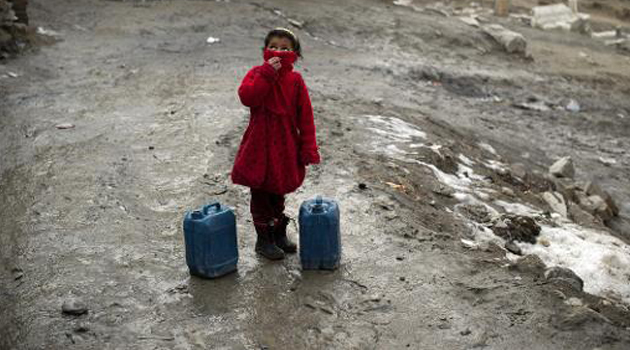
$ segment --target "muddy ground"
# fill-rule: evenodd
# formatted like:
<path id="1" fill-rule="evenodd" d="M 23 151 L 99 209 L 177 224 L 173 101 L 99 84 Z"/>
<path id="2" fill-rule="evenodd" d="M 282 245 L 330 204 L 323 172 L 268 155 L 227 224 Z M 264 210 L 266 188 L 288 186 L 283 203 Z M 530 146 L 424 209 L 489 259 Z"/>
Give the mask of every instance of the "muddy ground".
<path id="1" fill-rule="evenodd" d="M 613 195 L 621 210 L 611 232 L 627 242 L 630 211 L 629 149 L 630 137 L 630 55 L 578 33 L 542 32 L 512 19 L 487 17 L 526 35 L 531 58 L 509 55 L 475 28 L 433 11 L 416 11 L 384 1 L 107 1 L 31 0 L 30 24 L 55 31 L 55 43 L 33 49 L 0 64 L 0 220 L 0 348 L 5 349 L 499 349 L 624 349 L 630 348 L 630 313 L 623 301 L 583 293 L 545 280 L 536 264 L 511 266 L 502 247 L 491 245 L 474 250 L 462 246 L 461 239 L 475 239 L 468 221 L 454 211 L 457 201 L 426 164 L 408 161 L 409 156 L 452 174 L 451 163 L 433 152 L 401 153 L 399 148 L 414 142 L 442 146 L 443 154 L 522 165 L 528 171 L 544 172 L 556 157 L 572 155 L 578 179 L 595 179 Z M 289 26 L 288 18 L 304 22 L 303 28 L 294 28 L 303 41 L 305 59 L 299 66 L 311 91 L 323 164 L 310 168 L 304 187 L 288 197 L 288 213 L 295 217 L 300 202 L 319 193 L 339 201 L 342 211 L 343 267 L 334 272 L 302 272 L 297 255 L 273 264 L 253 254 L 254 233 L 248 210 L 248 191 L 229 182 L 229 170 L 249 114 L 236 97 L 236 88 L 248 68 L 261 62 L 262 37 L 270 27 Z M 217 280 L 190 279 L 185 263 L 181 222 L 185 211 L 214 199 L 232 206 L 237 214 L 240 255 L 239 272 Z M 574 98 L 581 105 L 578 113 L 553 108 L 544 112 L 515 108 L 512 104 L 534 99 L 562 107 Z M 82 298 L 90 312 L 81 316 L 62 315 L 61 304 L 70 297 Z M 505 182 L 515 193 L 494 195 L 535 204 L 531 189 Z M 390 125 L 394 117 L 418 128 L 410 135 Z M 496 178 L 492 169 L 475 166 L 475 173 Z M 628 23 L 599 8 L 600 15 L 616 23 Z M 579 298 L 583 306 L 565 302 L 568 297 Z M 603 165 L 599 157 L 616 159 L 614 164 Z M 72 123 L 73 129 L 56 129 L 59 123 Z M 207 44 L 208 36 L 221 38 L 220 43 Z"/>

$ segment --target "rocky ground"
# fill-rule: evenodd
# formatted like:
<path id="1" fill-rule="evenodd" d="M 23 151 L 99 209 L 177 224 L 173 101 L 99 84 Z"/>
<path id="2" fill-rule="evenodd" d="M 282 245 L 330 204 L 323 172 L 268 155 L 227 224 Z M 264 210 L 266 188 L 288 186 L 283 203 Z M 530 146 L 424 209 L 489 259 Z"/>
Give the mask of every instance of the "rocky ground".
<path id="1" fill-rule="evenodd" d="M 610 45 L 584 34 L 531 28 L 523 17 L 492 17 L 489 3 L 393 1 L 180 1 L 31 0 L 28 19 L 37 34 L 24 51 L 0 62 L 0 217 L 0 349 L 72 349 L 431 349 L 627 349 L 630 345 L 630 240 L 629 229 L 630 57 L 624 45 Z M 302 39 L 305 58 L 299 66 L 311 91 L 323 163 L 310 169 L 304 187 L 288 197 L 288 212 L 294 217 L 301 202 L 318 194 L 337 199 L 342 209 L 343 265 L 336 272 L 303 272 L 295 255 L 278 264 L 260 260 L 253 252 L 254 234 L 248 210 L 248 191 L 229 182 L 229 170 L 249 114 L 236 97 L 236 89 L 248 68 L 261 62 L 262 36 L 274 26 L 291 26 Z M 234 207 L 238 220 L 240 259 L 238 273 L 216 280 L 190 279 L 185 263 L 181 222 L 185 211 L 215 199 Z M 616 29 L 628 34 L 627 1 L 585 2 L 593 31 Z M 524 35 L 527 51 L 509 54 L 481 29 L 459 19 L 474 16 L 481 26 L 494 23 Z M 514 1 L 515 13 L 529 14 L 530 2 Z"/>

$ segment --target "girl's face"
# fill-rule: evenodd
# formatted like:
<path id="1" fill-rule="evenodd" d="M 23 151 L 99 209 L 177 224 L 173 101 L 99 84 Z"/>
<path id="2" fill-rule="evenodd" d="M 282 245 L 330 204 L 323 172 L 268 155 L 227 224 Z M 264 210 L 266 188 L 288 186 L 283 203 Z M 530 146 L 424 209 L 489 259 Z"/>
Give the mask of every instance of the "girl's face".
<path id="1" fill-rule="evenodd" d="M 266 49 L 276 51 L 293 51 L 293 47 L 292 42 L 288 38 L 282 37 L 272 37 L 269 42 L 268 47 L 267 45 Z"/>

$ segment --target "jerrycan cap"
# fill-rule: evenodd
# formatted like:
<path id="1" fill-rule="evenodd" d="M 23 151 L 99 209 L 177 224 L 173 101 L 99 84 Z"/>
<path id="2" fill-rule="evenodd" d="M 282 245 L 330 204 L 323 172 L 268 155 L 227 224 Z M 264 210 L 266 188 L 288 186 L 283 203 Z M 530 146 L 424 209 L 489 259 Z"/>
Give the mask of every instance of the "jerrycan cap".
<path id="1" fill-rule="evenodd" d="M 320 195 L 318 195 L 315 200 L 315 204 L 312 207 L 312 212 L 315 213 L 320 213 L 324 212 L 324 208 L 322 196 Z"/>
<path id="2" fill-rule="evenodd" d="M 191 214 L 191 218 L 196 220 L 199 219 L 203 218 L 204 215 L 203 215 L 202 211 L 198 210 L 194 210 Z"/>

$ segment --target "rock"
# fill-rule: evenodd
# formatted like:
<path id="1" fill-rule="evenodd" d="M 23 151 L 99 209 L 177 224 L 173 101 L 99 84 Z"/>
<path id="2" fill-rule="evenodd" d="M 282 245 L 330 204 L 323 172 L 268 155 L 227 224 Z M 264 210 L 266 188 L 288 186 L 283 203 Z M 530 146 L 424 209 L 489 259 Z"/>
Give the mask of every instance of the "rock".
<path id="1" fill-rule="evenodd" d="M 509 241 L 515 240 L 513 241 L 527 242 L 532 244 L 536 243 L 536 238 L 539 234 L 541 229 L 540 227 L 533 218 L 519 215 L 509 214 L 504 214 L 493 224 L 492 229 L 495 234 Z"/>
<path id="2" fill-rule="evenodd" d="M 475 27 L 479 27 L 480 25 L 480 23 L 473 17 L 459 17 L 460 20 L 465 23 L 471 26 Z"/>
<path id="3" fill-rule="evenodd" d="M 610 320 L 597 312 L 587 307 L 581 306 L 573 309 L 570 313 L 561 315 L 552 319 L 554 326 L 562 330 L 573 330 L 580 329 L 589 324 L 596 325 L 600 325 L 604 323 L 610 323 Z"/>
<path id="4" fill-rule="evenodd" d="M 579 103 L 575 100 L 571 98 L 565 108 L 567 111 L 571 112 L 576 113 L 580 111 L 580 107 Z"/>
<path id="5" fill-rule="evenodd" d="M 550 241 L 546 238 L 542 238 L 538 240 L 539 242 L 537 243 L 539 243 L 545 247 L 549 247 L 551 245 Z"/>
<path id="6" fill-rule="evenodd" d="M 567 208 L 566 203 L 561 193 L 555 192 L 544 192 L 542 195 L 543 200 L 548 204 L 552 211 L 559 214 L 563 217 L 567 217 L 568 211 L 567 213 Z"/>
<path id="7" fill-rule="evenodd" d="M 561 177 L 572 178 L 574 177 L 575 171 L 573 162 L 572 157 L 568 156 L 562 158 L 557 161 L 550 167 L 549 172 L 553 175 L 557 177 Z"/>
<path id="8" fill-rule="evenodd" d="M 606 166 L 611 166 L 617 164 L 617 160 L 613 158 L 611 158 L 599 157 L 598 160 L 603 164 Z"/>
<path id="9" fill-rule="evenodd" d="M 591 38 L 598 39 L 605 39 L 614 38 L 617 36 L 617 32 L 614 30 L 609 30 L 611 31 L 593 32 L 590 34 Z"/>
<path id="10" fill-rule="evenodd" d="M 578 298 L 574 297 L 571 297 L 565 301 L 565 304 L 572 306 L 582 306 L 583 304 L 582 300 Z"/>
<path id="11" fill-rule="evenodd" d="M 527 110 L 531 110 L 543 112 L 546 112 L 552 109 L 543 101 L 536 101 L 534 102 L 524 102 L 514 103 L 513 106 L 522 109 Z"/>
<path id="12" fill-rule="evenodd" d="M 577 202 L 576 190 L 580 190 L 579 186 L 572 179 L 563 177 L 559 178 L 551 175 L 551 180 L 552 180 L 556 191 L 560 192 L 568 203 L 570 201 Z"/>
<path id="13" fill-rule="evenodd" d="M 536 255 L 531 255 L 531 254 L 520 258 L 514 263 L 510 265 L 510 268 L 520 272 L 533 273 L 536 275 L 543 275 L 544 271 L 546 267 L 543 261 Z"/>
<path id="14" fill-rule="evenodd" d="M 511 189 L 507 187 L 502 187 L 501 190 L 502 193 L 508 196 L 513 197 L 515 196 L 515 192 Z"/>
<path id="15" fill-rule="evenodd" d="M 496 24 L 491 24 L 482 27 L 483 32 L 490 36 L 496 41 L 502 45 L 505 50 L 509 53 L 515 53 L 526 54 L 527 42 L 522 34 L 509 30 L 500 25 Z"/>
<path id="16" fill-rule="evenodd" d="M 552 267 L 546 270 L 544 276 L 548 281 L 557 280 L 564 282 L 571 286 L 571 287 L 577 291 L 582 291 L 583 289 L 584 283 L 582 279 L 570 269 L 563 267 L 557 267 Z"/>
<path id="17" fill-rule="evenodd" d="M 206 42 L 209 44 L 219 43 L 221 40 L 222 39 L 218 38 L 210 36 L 210 37 L 207 38 Z"/>
<path id="18" fill-rule="evenodd" d="M 64 302 L 62 306 L 62 312 L 65 314 L 74 315 L 76 316 L 86 314 L 88 311 L 87 306 L 80 299 L 72 298 L 65 301 Z"/>
<path id="19" fill-rule="evenodd" d="M 578 202 L 581 208 L 605 222 L 611 219 L 615 216 L 613 210 L 611 209 L 603 198 L 597 195 L 591 195 L 589 196 L 583 192 L 577 192 Z"/>
<path id="20" fill-rule="evenodd" d="M 56 127 L 58 129 L 70 129 L 75 127 L 76 126 L 70 123 L 59 123 L 61 124 L 57 124 Z"/>
<path id="21" fill-rule="evenodd" d="M 456 206 L 456 210 L 465 217 L 475 222 L 480 223 L 487 223 L 491 221 L 492 215 L 489 210 L 485 205 L 479 204 L 462 204 Z"/>
<path id="22" fill-rule="evenodd" d="M 532 9 L 533 14 L 531 24 L 533 26 L 545 30 L 562 29 L 568 31 L 574 31 L 584 33 L 590 32 L 590 27 L 588 23 L 590 16 L 587 14 L 578 13 L 574 14 L 571 9 L 564 4 L 563 3 L 545 6 L 537 6 Z"/>
<path id="23" fill-rule="evenodd" d="M 301 28 L 303 27 L 304 23 L 294 19 L 290 18 L 288 18 L 288 22 L 295 27 L 302 29 Z"/>
<path id="24" fill-rule="evenodd" d="M 527 176 L 528 172 L 527 171 L 527 167 L 522 163 L 515 163 L 510 165 L 510 173 L 521 180 L 524 180 Z"/>
<path id="25" fill-rule="evenodd" d="M 514 254 L 518 255 L 522 255 L 522 251 L 521 248 L 517 245 L 516 245 L 514 241 L 510 241 L 505 243 L 505 247 L 506 249 Z"/>
<path id="26" fill-rule="evenodd" d="M 611 210 L 614 216 L 617 216 L 619 213 L 619 209 L 609 193 L 603 190 L 595 183 L 591 181 L 587 181 L 581 185 L 581 189 L 588 195 L 595 195 L 599 196 L 604 199 L 606 203 Z"/>
<path id="27" fill-rule="evenodd" d="M 89 331 L 90 329 L 88 325 L 84 324 L 81 324 L 74 328 L 74 331 L 77 333 L 85 333 Z"/>
<path id="28" fill-rule="evenodd" d="M 597 218 L 581 208 L 578 204 L 572 203 L 568 203 L 568 214 L 570 219 L 576 223 L 583 226 L 592 227 L 598 227 L 602 225 L 602 221 Z"/>

